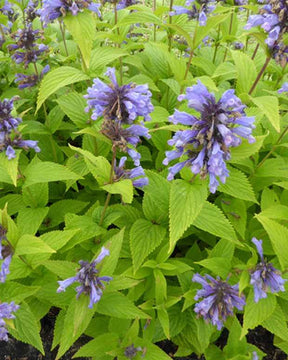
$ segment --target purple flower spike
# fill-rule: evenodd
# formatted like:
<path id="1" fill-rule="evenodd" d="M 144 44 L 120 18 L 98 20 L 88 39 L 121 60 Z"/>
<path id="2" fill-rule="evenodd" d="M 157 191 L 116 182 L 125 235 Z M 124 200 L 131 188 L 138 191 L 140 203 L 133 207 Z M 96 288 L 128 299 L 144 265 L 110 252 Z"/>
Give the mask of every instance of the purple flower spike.
<path id="1" fill-rule="evenodd" d="M 89 9 L 91 11 L 95 12 L 100 18 L 101 16 L 99 9 L 101 5 L 97 3 L 93 3 L 92 0 L 76 0 L 72 1 L 68 0 L 43 0 L 43 6 L 40 11 L 41 19 L 45 27 L 49 23 L 60 17 L 65 16 L 68 12 L 75 16 L 80 12 L 81 12 L 85 9 Z"/>
<path id="2" fill-rule="evenodd" d="M 122 157 L 119 162 L 119 166 L 116 166 L 116 162 L 115 161 L 114 168 L 114 182 L 116 182 L 122 179 L 131 179 L 134 187 L 142 187 L 148 184 L 148 179 L 145 175 L 143 168 L 140 166 L 135 167 L 137 168 L 130 169 L 126 169 L 125 171 L 125 163 L 127 159 L 126 157 Z"/>
<path id="3" fill-rule="evenodd" d="M 169 168 L 168 180 L 172 180 L 177 173 L 185 166 L 189 166 L 193 174 L 200 174 L 201 179 L 209 175 L 210 181 L 210 190 L 213 194 L 219 185 L 218 177 L 223 184 L 229 174 L 225 161 L 230 159 L 230 148 L 241 145 L 241 137 L 247 139 L 250 143 L 255 141 L 252 133 L 254 117 L 247 117 L 244 111 L 245 107 L 239 98 L 234 94 L 234 90 L 227 90 L 217 103 L 215 98 L 199 80 L 196 85 L 187 88 L 186 93 L 179 96 L 178 101 L 187 100 L 189 107 L 199 112 L 198 118 L 187 113 L 176 110 L 169 120 L 175 124 L 191 125 L 190 129 L 177 131 L 173 137 L 168 143 L 171 146 L 175 146 L 175 150 L 167 151 L 163 164 L 167 165 L 170 161 L 183 157 L 179 163 Z"/>
<path id="4" fill-rule="evenodd" d="M 206 321 L 216 325 L 218 330 L 221 330 L 228 316 L 232 316 L 234 308 L 235 306 L 238 310 L 242 310 L 245 304 L 245 300 L 244 296 L 239 296 L 238 284 L 231 286 L 226 281 L 222 281 L 218 276 L 216 279 L 209 275 L 202 276 L 196 273 L 191 281 L 199 283 L 204 287 L 202 289 L 198 290 L 194 300 L 204 299 L 196 304 L 194 310 L 198 315 L 203 317 Z"/>
<path id="5" fill-rule="evenodd" d="M 288 92 L 288 82 L 285 82 L 282 86 L 278 91 L 278 93 L 281 93 Z"/>
<path id="6" fill-rule="evenodd" d="M 80 286 L 76 287 L 77 295 L 77 299 L 83 292 L 85 295 L 89 295 L 90 299 L 89 308 L 93 308 L 93 305 L 98 302 L 101 298 L 104 287 L 103 281 L 108 282 L 112 280 L 112 278 L 107 276 L 101 277 L 98 276 L 99 271 L 94 267 L 99 264 L 104 258 L 110 254 L 108 249 L 102 247 L 101 251 L 97 258 L 90 263 L 87 261 L 79 261 L 81 268 L 77 273 L 75 277 L 69 278 L 63 281 L 58 281 L 59 287 L 57 290 L 58 293 L 65 291 L 67 287 L 71 285 L 75 282 L 79 282 Z"/>
<path id="7" fill-rule="evenodd" d="M 10 131 L 13 129 L 17 128 L 20 123 L 21 123 L 21 119 L 17 117 L 12 116 L 11 113 L 13 109 L 13 105 L 14 99 L 8 100 L 10 99 L 5 99 L 2 101 L 0 101 L 0 131 Z"/>
<path id="8" fill-rule="evenodd" d="M 13 313 L 14 312 L 16 312 L 19 308 L 20 307 L 13 302 L 9 303 L 0 303 L 0 341 L 8 341 L 8 331 L 6 327 L 6 324 L 4 319 L 14 319 L 15 317 Z"/>
<path id="9" fill-rule="evenodd" d="M 187 14 L 189 20 L 196 19 L 199 21 L 199 25 L 201 26 L 205 26 L 207 21 L 207 15 L 212 12 L 215 8 L 214 1 L 206 0 L 196 0 L 198 1 L 187 0 L 185 4 L 186 7 L 175 5 L 173 7 L 173 11 L 168 14 L 172 16 L 178 15 Z"/>
<path id="10" fill-rule="evenodd" d="M 251 272 L 251 278 L 250 283 L 254 288 L 254 300 L 256 303 L 262 298 L 267 298 L 267 292 L 269 288 L 272 293 L 276 293 L 280 291 L 285 291 L 284 284 L 287 280 L 282 278 L 279 270 L 276 270 L 272 264 L 265 261 L 263 254 L 262 240 L 257 240 L 255 237 L 251 240 L 256 247 L 259 254 L 261 260 Z"/>

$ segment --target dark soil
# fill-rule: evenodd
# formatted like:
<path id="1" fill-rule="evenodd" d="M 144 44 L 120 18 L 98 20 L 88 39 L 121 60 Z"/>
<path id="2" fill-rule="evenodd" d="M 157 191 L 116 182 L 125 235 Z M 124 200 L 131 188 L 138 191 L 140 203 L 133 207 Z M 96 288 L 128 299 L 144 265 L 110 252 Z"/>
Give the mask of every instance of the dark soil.
<path id="1" fill-rule="evenodd" d="M 41 335 L 45 352 L 45 356 L 44 356 L 30 345 L 20 342 L 13 338 L 9 338 L 8 342 L 0 342 L 0 360 L 55 360 L 57 352 L 57 348 L 51 351 L 51 347 L 53 339 L 53 331 L 58 310 L 59 309 L 53 308 L 51 310 L 41 321 L 42 328 Z M 287 355 L 273 345 L 273 335 L 265 329 L 260 326 L 248 333 L 247 338 L 248 342 L 253 344 L 268 355 L 263 360 L 287 360 Z M 157 344 L 160 347 L 173 359 L 178 360 L 205 360 L 205 356 L 198 357 L 195 353 L 187 357 L 173 357 L 177 350 L 177 346 L 167 339 Z M 90 337 L 82 335 L 60 360 L 71 360 L 73 356 L 78 350 L 82 346 L 92 339 Z M 228 333 L 225 329 L 215 344 L 222 349 L 225 345 L 228 337 Z M 80 360 L 90 360 L 87 358 L 77 358 Z"/>

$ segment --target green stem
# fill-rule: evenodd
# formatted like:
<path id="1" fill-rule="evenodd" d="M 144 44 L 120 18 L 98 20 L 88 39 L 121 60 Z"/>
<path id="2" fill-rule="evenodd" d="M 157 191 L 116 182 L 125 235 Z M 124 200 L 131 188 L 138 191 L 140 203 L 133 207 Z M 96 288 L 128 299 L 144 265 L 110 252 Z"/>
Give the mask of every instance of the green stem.
<path id="1" fill-rule="evenodd" d="M 257 76 L 248 94 L 251 95 L 254 90 L 256 87 L 263 74 L 269 63 L 271 59 L 271 57 L 267 57 L 265 62 L 263 66 Z"/>
<path id="2" fill-rule="evenodd" d="M 62 36 L 63 41 L 66 54 L 67 58 L 69 55 L 66 42 L 65 33 L 65 28 L 64 24 L 60 21 L 59 20 L 60 26 L 60 28 Z"/>
<path id="3" fill-rule="evenodd" d="M 169 52 L 171 52 L 172 46 L 172 36 L 171 29 L 169 29 L 168 40 L 168 48 Z M 170 14 L 173 10 L 173 0 L 170 0 L 169 12 L 169 21 L 168 21 L 171 26 L 172 23 L 172 16 Z"/>
<path id="4" fill-rule="evenodd" d="M 281 141 L 286 134 L 288 130 L 288 126 L 287 126 L 280 135 L 274 146 L 272 148 L 261 161 L 256 167 L 256 169 L 257 169 L 263 165 L 264 163 L 270 156 L 274 151 L 276 147 Z"/>
<path id="5" fill-rule="evenodd" d="M 213 63 L 215 63 L 217 53 L 219 45 L 220 35 L 220 23 L 218 27 L 217 42 L 215 46 L 214 54 L 213 59 Z"/>
<path id="6" fill-rule="evenodd" d="M 123 66 L 122 57 L 119 57 L 119 62 L 120 68 L 119 66 L 120 80 L 120 85 L 122 85 L 123 81 Z M 114 4 L 114 18 L 115 26 L 117 25 L 118 21 L 117 5 L 116 1 Z M 120 35 L 120 30 L 118 26 L 117 28 L 117 33 L 119 37 Z M 118 43 L 117 42 L 117 47 L 119 48 L 122 46 Z"/>
<path id="7" fill-rule="evenodd" d="M 231 33 L 233 24 L 234 12 L 233 10 L 231 13 L 229 28 L 229 36 Z M 228 48 L 227 46 L 225 52 L 223 62 L 225 62 L 227 56 Z"/>
<path id="8" fill-rule="evenodd" d="M 281 82 L 285 74 L 285 70 L 287 65 L 287 61 L 286 60 L 284 67 L 283 67 L 281 76 L 279 76 L 277 81 L 275 85 L 275 88 L 277 91 L 279 83 Z"/>
<path id="9" fill-rule="evenodd" d="M 246 38 L 245 49 L 247 53 L 248 47 L 248 35 Z M 250 12 L 248 8 L 247 10 L 247 14 L 246 23 L 247 23 L 249 19 L 249 16 Z"/>
<path id="10" fill-rule="evenodd" d="M 113 151 L 111 164 L 110 175 L 109 184 L 113 184 L 114 166 L 116 159 L 117 148 L 114 146 L 113 145 L 112 150 Z M 99 222 L 99 226 L 101 226 L 103 223 L 106 211 L 108 207 L 111 197 L 111 193 L 108 193 L 106 199 L 102 212 L 101 217 Z"/>
<path id="11" fill-rule="evenodd" d="M 259 42 L 256 46 L 252 56 L 251 58 L 253 61 L 255 57 L 259 48 Z"/>

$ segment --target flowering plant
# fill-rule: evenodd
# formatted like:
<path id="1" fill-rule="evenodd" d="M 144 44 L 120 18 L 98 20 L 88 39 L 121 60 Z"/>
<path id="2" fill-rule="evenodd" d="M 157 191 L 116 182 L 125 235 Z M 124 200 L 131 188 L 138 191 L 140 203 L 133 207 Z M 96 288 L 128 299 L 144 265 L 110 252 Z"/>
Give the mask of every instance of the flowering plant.
<path id="1" fill-rule="evenodd" d="M 190 0 L 139 1 L 135 0 L 54 0 L 11 2 L 0 0 L 0 73 L 0 360 L 10 345 L 29 344 L 38 355 L 59 360 L 62 356 L 105 360 L 195 358 L 208 360 L 265 359 L 276 359 L 277 354 L 286 356 L 288 348 L 287 305 L 288 232 L 287 223 L 288 206 L 287 45 L 287 0 L 273 0 L 257 3 L 253 0 L 222 1 Z M 254 340 L 259 332 L 269 336 L 270 345 Z"/>

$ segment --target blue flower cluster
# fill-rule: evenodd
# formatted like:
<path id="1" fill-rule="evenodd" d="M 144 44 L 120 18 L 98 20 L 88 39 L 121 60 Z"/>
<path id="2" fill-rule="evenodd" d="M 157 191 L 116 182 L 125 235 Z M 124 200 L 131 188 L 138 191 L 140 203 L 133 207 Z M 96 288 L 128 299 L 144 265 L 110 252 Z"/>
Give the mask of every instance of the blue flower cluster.
<path id="1" fill-rule="evenodd" d="M 98 78 L 94 79 L 92 87 L 88 88 L 88 94 L 84 96 L 87 100 L 88 105 L 86 111 L 92 110 L 92 120 L 96 120 L 102 116 L 104 117 L 101 132 L 111 140 L 114 148 L 118 148 L 122 151 L 127 153 L 133 160 L 135 165 L 139 167 L 141 155 L 134 149 L 140 141 L 140 136 L 144 136 L 148 139 L 151 137 L 146 127 L 141 124 L 134 124 L 134 122 L 139 116 L 144 118 L 145 121 L 150 120 L 150 114 L 154 109 L 150 99 L 152 94 L 148 89 L 148 85 L 138 85 L 131 83 L 121 86 L 117 82 L 114 68 L 108 68 L 106 75 L 111 79 L 111 84 L 107 85 Z"/>
<path id="2" fill-rule="evenodd" d="M 196 273 L 191 281 L 199 283 L 204 287 L 202 289 L 198 290 L 194 300 L 204 299 L 195 305 L 195 312 L 205 320 L 217 326 L 219 331 L 223 326 L 223 322 L 225 322 L 228 316 L 232 316 L 234 307 L 241 311 L 245 304 L 245 300 L 244 296 L 239 296 L 239 288 L 238 284 L 232 286 L 225 281 L 220 280 L 220 278 L 215 279 L 209 275 L 202 276 Z"/>
<path id="3" fill-rule="evenodd" d="M 262 240 L 258 240 L 254 237 L 252 241 L 256 247 L 258 252 L 260 256 L 261 262 L 257 264 L 255 268 L 251 272 L 251 278 L 250 283 L 254 288 L 254 299 L 256 303 L 262 298 L 267 298 L 267 291 L 269 287 L 272 293 L 276 293 L 280 291 L 285 291 L 284 284 L 286 280 L 281 277 L 279 271 L 275 269 L 273 265 L 269 263 L 264 260 L 262 244 Z"/>
<path id="4" fill-rule="evenodd" d="M 215 3 L 214 1 L 206 0 L 187 0 L 185 4 L 187 6 L 185 7 L 176 5 L 172 6 L 174 11 L 170 12 L 170 16 L 180 15 L 183 14 L 187 14 L 189 20 L 196 19 L 198 19 L 200 27 L 201 26 L 205 26 L 207 21 L 207 14 L 211 13 L 215 8 Z"/>
<path id="5" fill-rule="evenodd" d="M 17 305 L 13 302 L 9 303 L 0 303 L 0 341 L 8 341 L 8 332 L 6 327 L 6 323 L 4 319 L 14 319 L 15 317 L 13 314 L 13 312 L 15 312 L 19 309 L 19 305 Z"/>
<path id="6" fill-rule="evenodd" d="M 288 32 L 288 8 L 286 0 L 270 0 L 269 3 L 264 5 L 260 11 L 259 15 L 252 15 L 250 16 L 246 25 L 244 28 L 248 30 L 256 26 L 261 26 L 268 35 L 267 39 L 265 41 L 271 50 L 275 60 L 285 65 L 288 60 L 288 48 L 287 44 L 282 41 L 282 37 Z"/>
<path id="7" fill-rule="evenodd" d="M 178 97 L 179 102 L 186 99 L 189 107 L 199 112 L 200 116 L 197 117 L 187 113 L 176 110 L 174 114 L 170 117 L 170 121 L 176 124 L 190 125 L 191 129 L 177 131 L 173 137 L 168 143 L 171 146 L 175 146 L 175 150 L 170 151 L 166 151 L 166 157 L 162 163 L 167 166 L 169 162 L 184 156 L 184 160 L 169 168 L 168 180 L 172 180 L 177 173 L 185 166 L 189 166 L 193 174 L 200 174 L 201 178 L 205 178 L 209 173 L 210 183 L 210 191 L 214 194 L 219 184 L 217 177 L 224 183 L 229 173 L 227 169 L 225 161 L 230 159 L 230 152 L 229 148 L 241 145 L 241 137 L 248 139 L 249 143 L 255 141 L 252 133 L 254 117 L 247 117 L 244 111 L 245 106 L 238 97 L 234 95 L 234 90 L 226 90 L 217 103 L 215 98 L 199 80 L 197 84 L 186 89 L 187 93 Z"/>
<path id="8" fill-rule="evenodd" d="M 104 286 L 103 281 L 108 282 L 112 280 L 112 278 L 108 276 L 98 277 L 99 270 L 94 267 L 98 264 L 107 256 L 110 254 L 108 249 L 102 247 L 101 251 L 98 257 L 90 263 L 87 261 L 78 261 L 81 267 L 76 276 L 67 279 L 63 281 L 58 281 L 59 287 L 57 290 L 58 293 L 65 291 L 67 287 L 71 285 L 75 282 L 79 282 L 80 286 L 76 287 L 77 294 L 77 298 L 83 293 L 89 295 L 90 299 L 89 308 L 93 308 L 93 305 L 99 301 L 103 293 Z"/>
<path id="9" fill-rule="evenodd" d="M 44 0 L 43 5 L 40 11 L 42 21 L 45 26 L 49 25 L 48 24 L 56 19 L 66 15 L 67 13 L 71 13 L 74 17 L 80 12 L 86 9 L 90 10 L 96 13 L 101 18 L 101 14 L 99 10 L 101 4 L 97 3 L 93 3 L 92 0 L 74 0 L 76 1 L 68 0 Z"/>
<path id="10" fill-rule="evenodd" d="M 137 166 L 136 168 L 130 169 L 125 169 L 125 163 L 127 159 L 127 157 L 121 157 L 121 158 L 117 167 L 115 161 L 114 168 L 114 181 L 112 182 L 116 182 L 122 179 L 131 179 L 134 187 L 142 187 L 148 184 L 148 179 L 145 175 L 145 173 L 142 167 L 143 166 Z"/>
<path id="11" fill-rule="evenodd" d="M 20 133 L 17 128 L 22 119 L 13 117 L 11 113 L 13 109 L 13 103 L 14 99 L 5 99 L 2 101 L 0 101 L 0 152 L 5 151 L 7 156 L 9 160 L 17 156 L 14 149 L 14 147 L 24 148 L 22 149 L 27 150 L 32 147 L 36 152 L 40 152 L 40 148 L 37 146 L 38 142 L 33 140 L 23 140 Z"/>

